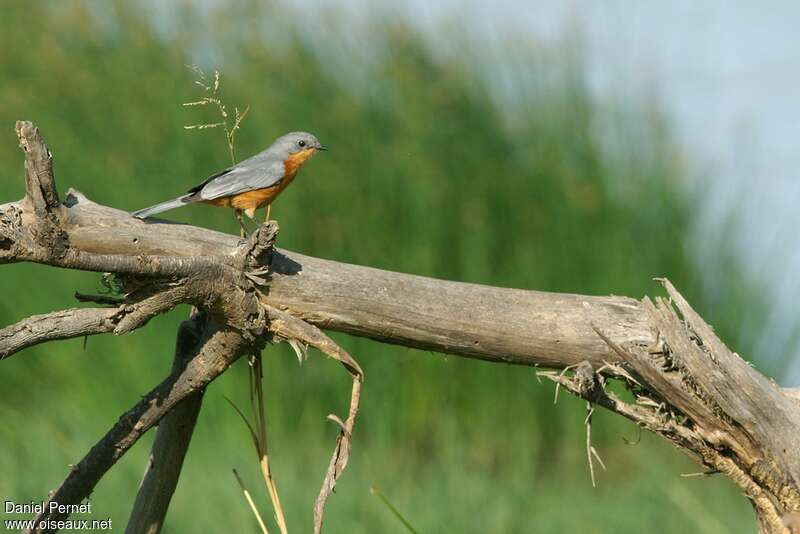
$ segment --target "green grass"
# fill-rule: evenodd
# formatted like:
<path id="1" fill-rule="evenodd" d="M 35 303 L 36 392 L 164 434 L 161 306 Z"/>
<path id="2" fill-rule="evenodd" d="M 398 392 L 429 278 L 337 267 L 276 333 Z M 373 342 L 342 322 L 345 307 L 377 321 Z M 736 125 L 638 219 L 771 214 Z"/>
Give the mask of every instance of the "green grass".
<path id="1" fill-rule="evenodd" d="M 0 203 L 23 196 L 22 164 L 13 129 L 15 119 L 32 119 L 42 130 L 54 154 L 59 188 L 76 187 L 95 201 L 130 211 L 179 194 L 228 163 L 228 149 L 221 131 L 187 132 L 181 126 L 213 118 L 179 105 L 197 94 L 185 64 L 198 62 L 223 73 L 222 98 L 251 110 L 238 136 L 237 156 L 248 157 L 288 130 L 306 129 L 333 149 L 312 159 L 274 207 L 282 247 L 317 256 L 435 277 L 540 290 L 639 296 L 660 291 L 651 277 L 668 275 L 732 347 L 750 358 L 763 304 L 752 281 L 744 279 L 720 242 L 719 265 L 698 265 L 691 257 L 695 211 L 701 203 L 682 185 L 693 178 L 656 103 L 633 107 L 590 97 L 577 50 L 567 46 L 545 49 L 509 42 L 512 97 L 499 106 L 502 91 L 482 67 L 487 50 L 451 29 L 460 54 L 437 53 L 407 24 L 374 19 L 371 30 L 352 31 L 334 16 L 315 40 L 281 9 L 264 12 L 251 3 L 223 12 L 210 27 L 188 7 L 176 31 L 158 34 L 140 10 L 127 3 L 71 3 L 6 1 L 0 21 L 0 136 Z M 699 469 L 670 446 L 647 434 L 633 447 L 621 438 L 636 438 L 636 427 L 609 414 L 597 413 L 593 429 L 595 445 L 608 467 L 591 489 L 585 458 L 582 402 L 564 396 L 552 406 L 553 385 L 538 383 L 532 370 L 427 353 L 336 335 L 336 339 L 361 362 L 367 377 L 350 466 L 328 503 L 327 532 L 405 532 L 404 527 L 368 489 L 376 485 L 419 532 L 686 532 L 751 532 L 755 527 L 750 507 L 726 479 L 681 479 L 678 474 Z M 0 496 L 20 501 L 41 499 L 119 416 L 169 371 L 176 327 L 189 311 L 182 307 L 128 336 L 66 341 L 33 348 L 1 363 Z M 312 508 L 337 432 L 324 416 L 346 410 L 350 383 L 342 367 L 315 354 L 301 367 L 287 347 L 269 347 L 265 354 L 266 392 L 273 468 L 291 531 L 310 529 Z M 256 532 L 256 525 L 230 469 L 238 468 L 271 526 L 272 516 L 246 429 L 223 397 L 247 405 L 247 372 L 242 361 L 209 388 L 164 532 Z M 0 324 L 9 324 L 29 314 L 73 306 L 72 292 L 96 290 L 99 276 L 28 265 L 6 265 L 1 274 Z M 111 517 L 118 529 L 126 522 L 152 438 L 149 434 L 105 477 L 92 496 L 94 518 Z M 234 233 L 238 225 L 228 211 L 194 205 L 169 215 L 178 220 Z M 711 292 L 700 283 L 705 269 L 712 269 L 724 291 Z"/>

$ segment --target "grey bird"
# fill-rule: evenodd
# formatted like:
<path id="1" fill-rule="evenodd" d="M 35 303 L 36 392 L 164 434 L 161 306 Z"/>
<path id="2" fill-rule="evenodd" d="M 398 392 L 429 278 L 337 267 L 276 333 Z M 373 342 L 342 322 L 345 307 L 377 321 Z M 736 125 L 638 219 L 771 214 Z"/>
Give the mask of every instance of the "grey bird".
<path id="1" fill-rule="evenodd" d="M 258 208 L 267 206 L 266 220 L 269 219 L 271 203 L 293 180 L 303 163 L 319 150 L 328 150 L 314 135 L 306 132 L 291 132 L 279 138 L 267 149 L 220 172 L 213 175 L 181 196 L 135 212 L 132 215 L 141 219 L 188 204 L 200 202 L 223 207 L 232 207 L 244 236 L 246 232 L 242 219 L 242 211 L 252 220 Z"/>

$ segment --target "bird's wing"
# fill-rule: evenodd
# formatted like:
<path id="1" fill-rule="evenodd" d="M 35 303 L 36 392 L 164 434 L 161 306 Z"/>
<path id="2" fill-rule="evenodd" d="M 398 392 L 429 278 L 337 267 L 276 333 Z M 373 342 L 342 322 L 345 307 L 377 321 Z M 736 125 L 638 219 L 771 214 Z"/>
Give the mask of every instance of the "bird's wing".
<path id="1" fill-rule="evenodd" d="M 217 174 L 211 177 L 194 190 L 202 200 L 210 200 L 234 195 L 246 192 L 269 187 L 277 184 L 284 176 L 285 168 L 282 160 L 272 157 L 268 154 L 259 154 Z"/>

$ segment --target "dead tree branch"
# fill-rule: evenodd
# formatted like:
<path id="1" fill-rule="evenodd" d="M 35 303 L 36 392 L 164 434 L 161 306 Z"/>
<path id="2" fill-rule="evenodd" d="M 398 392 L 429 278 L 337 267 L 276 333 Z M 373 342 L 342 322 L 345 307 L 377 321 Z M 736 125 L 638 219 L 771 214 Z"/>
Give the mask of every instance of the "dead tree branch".
<path id="1" fill-rule="evenodd" d="M 106 435 L 72 470 L 48 501 L 74 505 L 86 498 L 106 471 L 148 430 L 182 402 L 182 408 L 166 421 L 154 448 L 154 455 L 132 513 L 130 532 L 159 530 L 180 468 L 157 468 L 155 462 L 182 459 L 193 427 L 181 427 L 184 418 L 195 419 L 203 388 L 232 364 L 242 353 L 258 351 L 279 330 L 281 339 L 294 344 L 313 344 L 344 363 L 351 373 L 357 373 L 349 417 L 342 424 L 344 437 L 338 438 L 333 471 L 325 478 L 329 493 L 346 465 L 363 373 L 353 359 L 314 327 L 264 304 L 260 287 L 267 283 L 268 265 L 278 227 L 273 223 L 264 225 L 247 240 L 221 254 L 185 256 L 157 253 L 127 255 L 100 249 L 89 250 L 78 248 L 63 227 L 68 227 L 70 198 L 65 206 L 59 201 L 52 172 L 52 159 L 37 130 L 29 123 L 16 124 L 20 143 L 26 150 L 27 197 L 18 203 L 0 208 L 0 259 L 4 262 L 30 261 L 65 268 L 112 273 L 122 297 L 81 297 L 86 300 L 113 304 L 110 308 L 72 310 L 30 318 L 0 331 L 0 354 L 7 356 L 23 348 L 49 340 L 109 332 L 126 333 L 145 324 L 152 317 L 182 303 L 191 303 L 209 314 L 211 325 L 186 361 L 119 420 Z M 35 532 L 52 531 L 57 521 L 66 515 L 48 506 L 36 519 Z M 324 498 L 315 509 L 315 527 L 320 531 Z M 270 316 L 281 317 L 274 327 L 269 325 Z M 178 355 L 188 347 L 178 347 Z"/>
<path id="2" fill-rule="evenodd" d="M 6 358 L 19 351 L 32 346 L 49 341 L 113 332 L 116 327 L 121 313 L 118 308 L 76 308 L 32 316 L 10 326 L 0 329 L 0 359 Z"/>
<path id="3" fill-rule="evenodd" d="M 763 532 L 790 532 L 786 518 L 800 510 L 798 450 L 791 444 L 797 440 L 793 429 L 800 429 L 800 412 L 795 401 L 778 386 L 753 369 L 750 365 L 728 349 L 667 280 L 662 280 L 670 298 L 644 299 L 645 308 L 658 333 L 658 342 L 652 346 L 623 348 L 598 329 L 598 333 L 617 354 L 617 364 L 606 364 L 594 370 L 597 377 L 605 376 L 619 380 L 635 395 L 636 403 L 627 403 L 605 389 L 603 379 L 587 379 L 586 371 L 569 375 L 540 372 L 572 393 L 626 417 L 677 445 L 703 466 L 726 475 L 739 485 L 754 506 Z M 590 362 L 582 362 L 581 367 L 592 369 Z"/>
<path id="4" fill-rule="evenodd" d="M 201 407 L 204 391 L 201 389 L 187 397 L 166 414 L 159 423 L 146 470 L 134 503 L 126 530 L 126 534 L 157 534 L 163 525 L 171 498 L 176 488 L 183 463 Z M 196 351 L 206 329 L 210 327 L 206 314 L 195 310 L 190 318 L 182 323 L 178 331 L 172 373 L 177 373 L 184 369 Z"/>
<path id="5" fill-rule="evenodd" d="M 66 518 L 68 514 L 50 510 L 49 503 L 77 504 L 87 498 L 102 477 L 138 440 L 144 433 L 155 425 L 171 410 L 187 397 L 201 391 L 212 381 L 225 371 L 235 360 L 249 349 L 242 335 L 232 330 L 218 327 L 206 333 L 185 368 L 172 374 L 147 394 L 132 408 L 120 417 L 110 430 L 71 470 L 59 487 L 49 496 L 44 512 L 35 517 L 40 526 L 30 532 L 50 532 L 54 521 Z"/>
<path id="6" fill-rule="evenodd" d="M 309 345 L 342 362 L 354 381 L 346 420 L 330 416 L 340 427 L 337 445 L 315 507 L 315 530 L 320 531 L 324 504 L 348 460 L 363 376 L 359 364 L 318 329 L 334 330 L 385 342 L 492 361 L 564 369 L 547 376 L 571 393 L 621 415 L 675 444 L 707 469 L 727 474 L 753 503 L 763 533 L 799 532 L 796 519 L 800 513 L 800 450 L 795 443 L 800 431 L 800 406 L 796 390 L 783 390 L 729 350 L 668 281 L 663 281 L 669 298 L 597 297 L 500 288 L 432 279 L 325 260 L 273 248 L 278 225 L 264 225 L 245 242 L 219 232 L 161 221 L 141 221 L 122 211 L 95 204 L 74 190 L 60 203 L 52 173 L 52 156 L 32 124 L 18 122 L 17 131 L 26 155 L 26 198 L 0 207 L 0 263 L 35 262 L 64 268 L 113 273 L 120 286 L 121 302 L 109 301 L 110 307 L 69 310 L 34 317 L 0 330 L 0 358 L 43 341 L 109 332 L 123 333 L 144 325 L 150 317 L 185 302 L 204 310 L 218 326 L 206 332 L 183 370 L 175 371 L 124 416 L 71 472 L 51 498 L 61 504 L 76 504 L 86 497 L 100 478 L 135 441 L 181 401 L 203 389 L 242 353 L 257 351 L 266 342 L 285 339 L 301 352 Z M 630 390 L 635 400 L 628 402 L 605 387 L 613 380 Z M 43 514 L 42 520 L 59 517 Z"/>

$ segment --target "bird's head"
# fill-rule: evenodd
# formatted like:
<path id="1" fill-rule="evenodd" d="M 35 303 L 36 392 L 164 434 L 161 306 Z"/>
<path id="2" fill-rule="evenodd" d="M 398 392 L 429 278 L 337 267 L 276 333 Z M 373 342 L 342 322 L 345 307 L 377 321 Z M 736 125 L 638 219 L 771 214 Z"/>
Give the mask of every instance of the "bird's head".
<path id="1" fill-rule="evenodd" d="M 297 156 L 301 154 L 307 158 L 314 154 L 318 150 L 327 150 L 327 146 L 321 144 L 319 140 L 312 134 L 305 132 L 291 132 L 277 139 L 271 148 L 285 158 L 292 156 Z"/>

